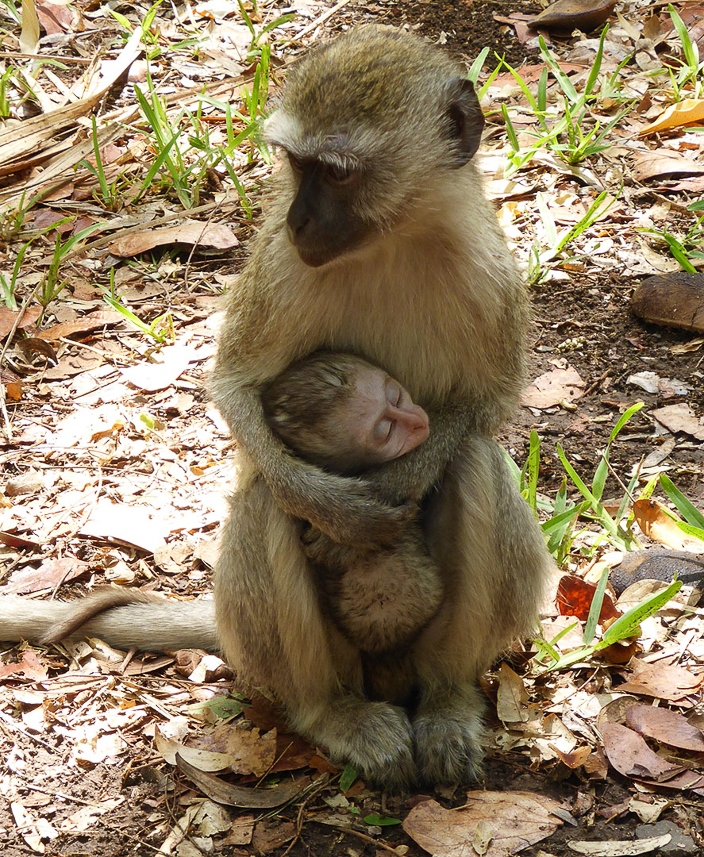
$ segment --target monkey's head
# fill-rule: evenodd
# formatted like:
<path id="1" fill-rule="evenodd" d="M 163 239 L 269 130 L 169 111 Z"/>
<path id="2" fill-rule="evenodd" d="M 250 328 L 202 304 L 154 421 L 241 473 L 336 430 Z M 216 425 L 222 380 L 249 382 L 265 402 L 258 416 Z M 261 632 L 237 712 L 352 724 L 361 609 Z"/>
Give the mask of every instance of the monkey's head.
<path id="1" fill-rule="evenodd" d="M 429 433 L 429 419 L 425 411 L 413 402 L 405 388 L 380 368 L 351 354 L 316 352 L 291 366 L 263 388 L 261 396 L 265 414 L 273 430 L 294 452 L 316 465 L 341 473 L 358 473 L 406 454 L 427 440 Z"/>
<path id="2" fill-rule="evenodd" d="M 462 76 L 462 70 L 440 49 L 421 39 L 389 28 L 369 26 L 353 31 L 313 51 L 293 68 L 278 106 L 267 121 L 265 131 L 268 142 L 286 151 L 292 198 L 286 221 L 289 238 L 305 263 L 316 268 L 364 244 L 398 223 L 409 203 L 417 202 L 438 178 L 467 164 L 478 148 L 484 120 L 472 83 Z"/>

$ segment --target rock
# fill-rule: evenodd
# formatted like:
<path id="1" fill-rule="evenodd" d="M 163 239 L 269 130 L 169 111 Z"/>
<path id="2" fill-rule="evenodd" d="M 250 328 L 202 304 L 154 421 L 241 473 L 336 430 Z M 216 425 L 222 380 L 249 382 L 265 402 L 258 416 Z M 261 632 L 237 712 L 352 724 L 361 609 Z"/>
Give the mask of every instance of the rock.
<path id="1" fill-rule="evenodd" d="M 670 821 L 661 821 L 656 823 L 641 825 L 636 828 L 635 834 L 638 839 L 643 839 L 660 836 L 670 832 L 672 837 L 669 843 L 659 848 L 657 853 L 671 857 L 684 857 L 700 853 L 698 847 L 690 836 L 685 833 L 678 825 Z"/>
<path id="2" fill-rule="evenodd" d="M 616 0 L 557 0 L 534 18 L 526 22 L 529 28 L 533 29 L 572 30 L 576 28 L 585 31 L 592 30 L 606 21 L 616 4 Z"/>
<path id="3" fill-rule="evenodd" d="M 646 321 L 660 325 L 680 328 L 698 333 L 704 333 L 704 273 L 695 273 L 678 272 L 648 277 L 636 289 L 632 297 L 631 308 L 634 314 Z"/>
<path id="4" fill-rule="evenodd" d="M 618 567 L 614 568 L 609 577 L 609 582 L 618 596 L 631 584 L 644 579 L 672 582 L 675 573 L 683 583 L 692 585 L 700 590 L 704 589 L 704 554 L 695 554 L 687 552 L 655 548 L 627 553 Z"/>

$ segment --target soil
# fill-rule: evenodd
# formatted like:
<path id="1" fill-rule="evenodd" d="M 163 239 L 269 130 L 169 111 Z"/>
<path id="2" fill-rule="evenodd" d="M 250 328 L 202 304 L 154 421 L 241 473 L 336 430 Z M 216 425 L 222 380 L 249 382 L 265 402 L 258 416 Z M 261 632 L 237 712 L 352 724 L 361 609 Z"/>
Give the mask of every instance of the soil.
<path id="1" fill-rule="evenodd" d="M 692 385 L 687 401 L 700 416 L 704 411 L 704 371 L 701 352 L 673 355 L 672 346 L 692 340 L 691 334 L 649 326 L 632 317 L 628 306 L 634 283 L 626 274 L 622 276 L 582 276 L 565 285 L 553 283 L 533 288 L 534 340 L 531 352 L 532 377 L 550 369 L 556 359 L 564 359 L 578 371 L 589 389 L 574 412 L 556 408 L 539 415 L 523 407 L 502 434 L 501 439 L 517 461 L 524 460 L 530 428 L 535 428 L 543 438 L 540 486 L 556 491 L 564 474 L 554 447 L 558 440 L 581 474 L 592 475 L 617 416 L 636 401 L 644 401 L 647 407 L 630 422 L 612 451 L 611 460 L 623 479 L 636 462 L 661 444 L 663 435 L 647 412 L 678 400 L 649 394 L 627 383 L 629 375 L 646 369 Z M 150 839 L 150 832 L 159 823 L 169 830 L 182 811 L 176 811 L 178 797 L 189 793 L 186 782 L 173 776 L 154 749 L 151 737 L 137 730 L 127 736 L 129 748 L 117 766 L 98 764 L 84 770 L 66 766 L 69 752 L 57 731 L 40 737 L 3 713 L 0 728 L 5 748 L 20 747 L 23 760 L 18 768 L 7 753 L 6 763 L 23 782 L 38 809 L 52 803 L 55 826 L 82 806 L 121 796 L 125 801 L 84 832 L 63 833 L 47 845 L 46 854 L 64 857 L 117 857 L 154 854 L 162 842 Z M 520 852 L 528 857 L 544 852 L 559 856 L 571 853 L 566 844 L 570 839 L 631 839 L 638 822 L 631 813 L 610 821 L 594 812 L 597 807 L 617 807 L 630 798 L 629 783 L 610 771 L 608 780 L 592 781 L 560 764 L 547 771 L 533 769 L 525 755 L 510 754 L 487 759 L 485 778 L 478 787 L 490 790 L 523 790 L 551 796 L 573 808 L 578 795 L 584 810 L 547 840 Z M 487 0 L 480 2 L 438 0 L 351 3 L 331 19 L 334 28 L 373 19 L 398 25 L 408 23 L 436 40 L 443 34 L 450 51 L 469 59 L 487 45 L 516 66 L 528 55 L 511 29 L 494 21 L 494 14 L 540 11 L 539 4 Z M 313 822 L 305 825 L 289 852 L 286 842 L 270 850 L 271 855 L 358 857 L 384 854 L 379 845 Z M 669 457 L 673 482 L 699 507 L 704 506 L 704 448 L 684 435 Z M 357 798 L 364 810 L 403 819 L 422 793 L 397 797 L 370 791 Z M 4 857 L 25 857 L 31 850 L 15 836 L 16 823 L 5 804 L 0 807 L 0 846 Z M 384 827 L 382 841 L 390 846 L 403 845 L 409 857 L 426 854 L 399 827 Z M 696 800 L 679 804 L 677 822 L 696 830 L 701 806 Z M 162 679 L 159 675 L 134 678 L 136 692 L 159 696 Z M 254 854 L 252 847 L 230 846 L 216 852 L 228 856 Z M 298 822 L 301 807 L 295 803 L 275 818 Z M 461 805 L 465 792 L 461 788 L 453 795 L 441 794 L 446 805 Z M 318 796 L 304 808 L 309 815 L 326 806 Z M 618 484 L 611 478 L 606 493 L 620 494 Z M 35 771 L 42 771 L 42 789 L 33 786 Z M 54 675 L 66 668 L 60 657 L 54 660 Z M 33 805 L 25 794 L 23 805 Z"/>

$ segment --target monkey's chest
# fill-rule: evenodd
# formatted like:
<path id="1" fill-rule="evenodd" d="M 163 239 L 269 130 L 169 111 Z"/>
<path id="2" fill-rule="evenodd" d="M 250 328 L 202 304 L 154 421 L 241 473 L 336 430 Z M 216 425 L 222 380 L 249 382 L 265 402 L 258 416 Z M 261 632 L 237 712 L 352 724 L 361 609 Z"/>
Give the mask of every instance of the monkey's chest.
<path id="1" fill-rule="evenodd" d="M 434 284 L 434 288 L 421 287 L 414 279 L 401 284 L 358 281 L 330 295 L 323 289 L 320 295 L 320 317 L 323 321 L 320 348 L 355 353 L 380 366 L 405 385 L 413 397 L 426 404 L 443 399 L 451 391 L 465 390 L 472 392 L 482 388 L 491 369 L 487 358 L 496 351 L 496 323 L 484 307 L 478 306 L 470 291 L 457 282 Z"/>

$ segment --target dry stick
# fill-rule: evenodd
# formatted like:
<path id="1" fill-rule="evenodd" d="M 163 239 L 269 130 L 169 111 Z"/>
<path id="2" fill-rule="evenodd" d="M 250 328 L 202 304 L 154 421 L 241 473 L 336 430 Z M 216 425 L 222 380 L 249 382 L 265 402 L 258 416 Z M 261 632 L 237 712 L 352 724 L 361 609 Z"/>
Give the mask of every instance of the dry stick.
<path id="1" fill-rule="evenodd" d="M 85 64 L 89 64 L 94 60 L 87 58 L 81 58 L 62 55 L 40 54 L 29 54 L 21 52 L 7 51 L 1 51 L 0 58 L 5 59 L 19 59 L 42 60 L 55 60 L 68 63 Z"/>
<path id="2" fill-rule="evenodd" d="M 326 821 L 325 826 L 331 827 L 345 833 L 358 837 L 364 841 L 372 844 L 399 857 L 399 851 L 381 840 L 378 840 L 359 831 Z"/>
<path id="3" fill-rule="evenodd" d="M 610 374 L 611 370 L 609 368 L 604 372 L 585 389 L 583 396 L 586 396 L 597 390 L 600 385 Z"/>
<path id="4" fill-rule="evenodd" d="M 0 368 L 8 348 L 25 314 L 30 301 L 34 298 L 40 286 L 41 282 L 36 285 L 32 291 L 24 300 L 11 329 L 0 352 Z M 12 441 L 12 431 L 5 403 L 5 386 L 1 384 L 0 403 L 0 407 L 2 411 L 7 439 Z"/>
<path id="5" fill-rule="evenodd" d="M 338 11 L 350 2 L 350 0 L 341 0 L 336 5 L 319 16 L 306 26 L 290 39 L 286 40 L 281 43 L 282 47 L 287 47 L 295 42 L 299 41 L 303 37 L 314 30 L 320 25 L 324 23 Z"/>
<path id="6" fill-rule="evenodd" d="M 607 468 L 617 481 L 624 492 L 628 497 L 632 505 L 636 502 L 633 496 L 614 469 L 608 459 L 604 458 Z M 639 476 L 643 461 L 642 457 L 637 466 L 636 476 Z"/>
<path id="7" fill-rule="evenodd" d="M 304 823 L 303 814 L 307 804 L 323 790 L 328 784 L 328 779 L 323 775 L 320 779 L 320 785 L 316 788 L 312 788 L 303 798 L 299 806 L 296 821 L 296 828 L 295 833 L 288 846 L 280 857 L 286 857 L 299 840 L 300 840 Z"/>

